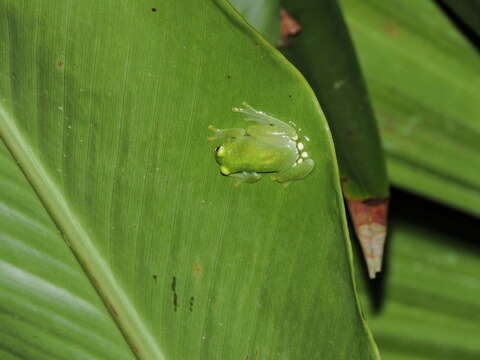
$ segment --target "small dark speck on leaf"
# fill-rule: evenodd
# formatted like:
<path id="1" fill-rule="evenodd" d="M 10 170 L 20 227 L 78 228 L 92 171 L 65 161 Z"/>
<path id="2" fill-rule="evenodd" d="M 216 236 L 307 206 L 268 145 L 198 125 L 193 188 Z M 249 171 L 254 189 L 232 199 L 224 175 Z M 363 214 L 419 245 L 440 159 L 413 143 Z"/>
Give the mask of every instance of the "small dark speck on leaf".
<path id="1" fill-rule="evenodd" d="M 157 280 L 157 275 L 153 274 L 155 275 L 152 276 L 155 281 Z"/>
<path id="2" fill-rule="evenodd" d="M 178 301 L 178 296 L 176 292 L 176 278 L 174 275 L 172 279 L 171 287 L 173 294 L 173 305 L 175 313 L 177 311 Z"/>
<path id="3" fill-rule="evenodd" d="M 64 61 L 63 60 L 59 60 L 56 65 L 57 68 L 59 69 L 63 68 L 64 64 Z"/>
<path id="4" fill-rule="evenodd" d="M 197 280 L 200 278 L 201 274 L 202 268 L 198 262 L 195 262 L 194 267 L 194 275 Z"/>
<path id="5" fill-rule="evenodd" d="M 290 98 L 292 98 L 292 95 L 290 94 L 287 96 Z"/>
<path id="6" fill-rule="evenodd" d="M 155 8 L 151 8 L 152 13 L 153 12 L 156 12 L 158 10 Z"/>
<path id="7" fill-rule="evenodd" d="M 232 77 L 229 75 L 227 75 L 227 78 L 230 79 Z"/>
<path id="8" fill-rule="evenodd" d="M 175 313 L 177 311 L 178 301 L 178 297 L 176 293 L 174 293 L 173 296 L 173 303 Z"/>
<path id="9" fill-rule="evenodd" d="M 194 299 L 193 295 L 191 298 L 190 296 L 189 307 L 190 312 L 193 312 Z"/>

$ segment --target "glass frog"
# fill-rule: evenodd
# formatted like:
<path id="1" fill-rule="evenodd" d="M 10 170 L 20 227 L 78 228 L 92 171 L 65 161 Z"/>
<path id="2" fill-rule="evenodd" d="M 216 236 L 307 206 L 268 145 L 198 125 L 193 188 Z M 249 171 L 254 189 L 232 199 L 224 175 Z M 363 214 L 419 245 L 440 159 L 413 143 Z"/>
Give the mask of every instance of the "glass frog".
<path id="1" fill-rule="evenodd" d="M 221 174 L 236 179 L 235 186 L 244 183 L 254 183 L 260 180 L 263 173 L 271 173 L 271 180 L 281 183 L 285 186 L 294 181 L 303 179 L 311 173 L 315 164 L 304 149 L 304 144 L 299 141 L 299 137 L 294 127 L 261 111 L 256 110 L 244 102 L 242 108 L 233 108 L 232 111 L 244 114 L 247 122 L 255 123 L 244 128 L 218 129 L 210 124 L 209 129 L 214 132 L 213 136 L 208 138 L 209 141 L 223 140 L 223 144 L 215 148 L 215 159 L 219 166 Z"/>

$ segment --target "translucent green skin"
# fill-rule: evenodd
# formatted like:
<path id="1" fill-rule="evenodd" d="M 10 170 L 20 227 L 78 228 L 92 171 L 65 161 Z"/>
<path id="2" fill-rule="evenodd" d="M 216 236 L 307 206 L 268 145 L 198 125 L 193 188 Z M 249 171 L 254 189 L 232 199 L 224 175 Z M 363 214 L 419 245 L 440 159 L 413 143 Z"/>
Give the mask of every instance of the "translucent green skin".
<path id="1" fill-rule="evenodd" d="M 273 173 L 272 180 L 287 184 L 291 181 L 303 179 L 313 170 L 314 164 L 313 160 L 309 158 L 307 152 L 302 152 L 304 145 L 298 141 L 298 136 L 294 128 L 284 122 L 244 104 L 245 108 L 234 108 L 233 110 L 247 115 L 246 120 L 257 123 L 244 129 L 240 128 L 226 129 L 217 129 L 212 126 L 208 127 L 216 134 L 209 140 L 225 139 L 224 143 L 215 149 L 215 159 L 220 166 L 220 170 L 223 175 L 230 176 L 237 178 L 239 183 L 245 182 L 250 183 L 258 181 L 261 177 L 260 173 Z"/>
<path id="2" fill-rule="evenodd" d="M 219 147 L 215 154 L 216 160 L 220 167 L 222 174 L 227 175 L 244 171 L 248 172 L 267 173 L 280 171 L 292 166 L 299 157 L 299 153 L 295 142 L 286 137 L 269 133 L 271 129 L 251 129 L 263 126 L 251 126 L 246 129 L 246 135 L 226 141 L 223 145 Z"/>

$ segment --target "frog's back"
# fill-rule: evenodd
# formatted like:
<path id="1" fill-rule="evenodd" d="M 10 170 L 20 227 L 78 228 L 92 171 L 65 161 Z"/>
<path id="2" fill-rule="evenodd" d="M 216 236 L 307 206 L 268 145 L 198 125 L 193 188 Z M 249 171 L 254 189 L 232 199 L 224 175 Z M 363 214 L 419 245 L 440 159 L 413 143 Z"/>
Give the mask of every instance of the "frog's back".
<path id="1" fill-rule="evenodd" d="M 217 162 L 225 168 L 231 173 L 235 173 L 243 171 L 264 173 L 280 171 L 292 165 L 298 157 L 298 152 L 294 143 L 290 146 L 272 144 L 263 142 L 249 136 L 245 136 L 234 141 L 225 143 L 220 151 L 217 152 Z"/>

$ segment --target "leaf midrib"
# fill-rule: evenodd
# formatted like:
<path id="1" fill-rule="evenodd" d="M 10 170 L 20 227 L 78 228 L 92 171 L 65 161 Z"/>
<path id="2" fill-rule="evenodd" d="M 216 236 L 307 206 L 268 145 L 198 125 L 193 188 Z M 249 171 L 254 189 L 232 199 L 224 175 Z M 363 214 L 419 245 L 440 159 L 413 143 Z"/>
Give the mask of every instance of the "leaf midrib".
<path id="1" fill-rule="evenodd" d="M 5 105 L 0 102 L 0 135 L 3 141 L 31 185 L 55 224 L 63 235 L 66 245 L 70 247 L 79 262 L 82 266 L 90 280 L 104 302 L 133 352 L 139 358 L 164 360 L 165 356 L 133 305 L 120 285 L 109 267 L 94 245 L 91 235 L 87 232 L 75 213 L 71 208 L 56 184 L 53 180 L 15 124 L 14 116 L 7 111 Z"/>

